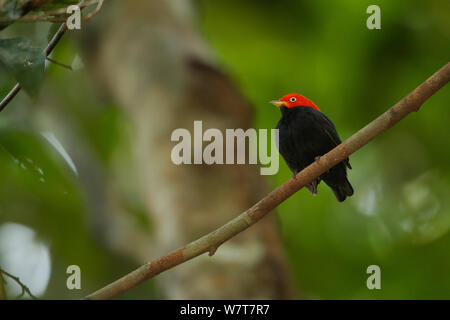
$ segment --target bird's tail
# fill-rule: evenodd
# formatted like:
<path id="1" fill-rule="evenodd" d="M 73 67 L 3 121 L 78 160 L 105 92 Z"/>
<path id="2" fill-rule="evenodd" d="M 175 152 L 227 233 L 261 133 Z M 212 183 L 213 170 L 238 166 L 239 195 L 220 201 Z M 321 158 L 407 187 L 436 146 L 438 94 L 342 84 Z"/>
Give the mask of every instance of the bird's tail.
<path id="1" fill-rule="evenodd" d="M 344 179 L 346 180 L 342 183 L 337 185 L 333 185 L 331 188 L 333 191 L 338 201 L 341 202 L 343 201 L 348 197 L 352 195 L 353 195 L 354 191 L 352 186 L 348 180 L 349 179 Z"/>

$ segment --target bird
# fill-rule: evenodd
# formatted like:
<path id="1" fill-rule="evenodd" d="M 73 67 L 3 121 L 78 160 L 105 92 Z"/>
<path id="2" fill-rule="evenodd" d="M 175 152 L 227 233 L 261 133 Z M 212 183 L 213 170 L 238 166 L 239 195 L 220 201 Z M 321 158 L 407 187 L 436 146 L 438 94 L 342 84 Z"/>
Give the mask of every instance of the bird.
<path id="1" fill-rule="evenodd" d="M 280 108 L 282 116 L 276 127 L 278 130 L 278 149 L 294 176 L 303 169 L 340 144 L 341 140 L 333 123 L 311 100 L 299 94 L 288 94 L 277 100 L 272 100 L 270 103 Z M 352 169 L 348 158 L 346 158 L 310 183 L 306 187 L 313 195 L 317 195 L 317 187 L 322 180 L 331 188 L 337 200 L 341 202 L 355 193 L 353 188 L 347 177 L 347 168 Z"/>

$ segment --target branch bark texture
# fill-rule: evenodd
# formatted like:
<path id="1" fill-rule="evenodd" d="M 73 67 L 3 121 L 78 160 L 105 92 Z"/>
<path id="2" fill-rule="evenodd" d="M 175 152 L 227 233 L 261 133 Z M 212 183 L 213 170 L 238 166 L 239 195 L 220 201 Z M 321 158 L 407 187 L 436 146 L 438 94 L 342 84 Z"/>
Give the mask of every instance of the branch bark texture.
<path id="1" fill-rule="evenodd" d="M 439 70 L 409 94 L 384 113 L 332 150 L 300 172 L 293 178 L 289 180 L 262 199 L 250 208 L 224 225 L 210 233 L 160 258 L 145 264 L 128 274 L 103 288 L 87 296 L 86 299 L 109 299 L 129 290 L 148 279 L 204 253 L 208 252 L 211 257 L 219 246 L 259 221 L 272 210 L 307 184 L 355 152 L 375 138 L 393 126 L 411 112 L 419 110 L 422 104 L 436 92 L 448 83 L 450 79 L 450 63 L 448 63 Z"/>

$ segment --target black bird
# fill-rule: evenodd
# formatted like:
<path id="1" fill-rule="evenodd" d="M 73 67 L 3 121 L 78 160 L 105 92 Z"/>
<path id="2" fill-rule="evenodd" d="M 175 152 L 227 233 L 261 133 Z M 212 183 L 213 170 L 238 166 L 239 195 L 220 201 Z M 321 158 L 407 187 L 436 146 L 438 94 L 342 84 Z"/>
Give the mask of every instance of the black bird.
<path id="1" fill-rule="evenodd" d="M 276 127 L 279 131 L 279 139 L 278 148 L 280 153 L 295 176 L 299 172 L 320 157 L 341 143 L 341 141 L 334 125 L 319 109 L 312 101 L 298 94 L 289 94 L 279 99 L 270 102 L 281 109 L 282 117 Z M 317 187 L 322 179 L 333 191 L 338 201 L 341 202 L 354 193 L 353 188 L 347 178 L 347 168 L 352 169 L 348 158 L 339 163 L 306 186 L 306 187 L 313 195 L 317 195 Z"/>

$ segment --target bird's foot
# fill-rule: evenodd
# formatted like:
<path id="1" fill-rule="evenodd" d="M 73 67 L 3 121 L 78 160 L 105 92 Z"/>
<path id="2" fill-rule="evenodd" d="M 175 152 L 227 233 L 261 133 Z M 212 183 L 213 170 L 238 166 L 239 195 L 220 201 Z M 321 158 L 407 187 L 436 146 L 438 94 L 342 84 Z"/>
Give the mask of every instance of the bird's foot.
<path id="1" fill-rule="evenodd" d="M 322 156 L 316 156 L 315 159 L 315 161 L 319 161 L 321 157 Z"/>

